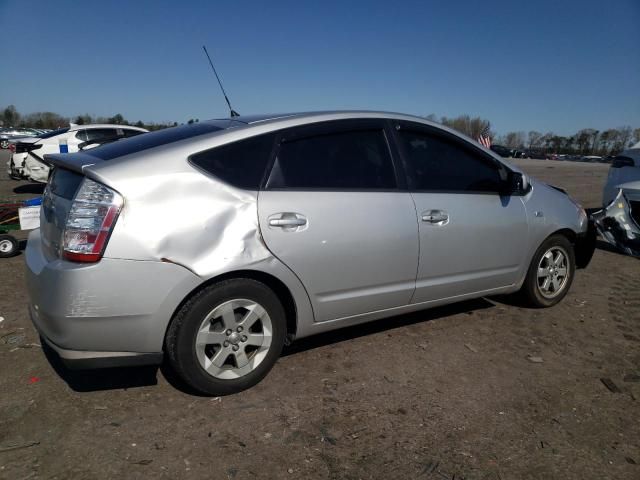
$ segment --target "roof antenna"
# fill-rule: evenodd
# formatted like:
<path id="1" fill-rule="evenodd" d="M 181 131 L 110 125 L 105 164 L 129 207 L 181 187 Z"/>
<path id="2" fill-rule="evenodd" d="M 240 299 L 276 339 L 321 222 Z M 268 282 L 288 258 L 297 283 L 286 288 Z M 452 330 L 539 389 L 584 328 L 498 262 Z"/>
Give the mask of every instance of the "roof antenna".
<path id="1" fill-rule="evenodd" d="M 218 82 L 223 94 L 230 111 L 230 117 L 240 117 L 239 113 L 234 110 L 233 109 L 227 96 L 220 79 L 213 64 L 211 59 L 205 46 L 203 45 L 203 49 L 207 57 L 214 74 Z"/>

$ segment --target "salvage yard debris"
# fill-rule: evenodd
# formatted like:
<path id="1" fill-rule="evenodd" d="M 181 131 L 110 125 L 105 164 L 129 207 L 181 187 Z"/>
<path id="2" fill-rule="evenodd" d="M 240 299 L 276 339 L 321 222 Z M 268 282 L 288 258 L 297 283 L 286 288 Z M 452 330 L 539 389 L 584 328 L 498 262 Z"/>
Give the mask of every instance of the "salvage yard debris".
<path id="1" fill-rule="evenodd" d="M 607 389 L 613 393 L 622 393 L 618 386 L 610 379 L 608 378 L 601 378 L 600 380 Z"/>

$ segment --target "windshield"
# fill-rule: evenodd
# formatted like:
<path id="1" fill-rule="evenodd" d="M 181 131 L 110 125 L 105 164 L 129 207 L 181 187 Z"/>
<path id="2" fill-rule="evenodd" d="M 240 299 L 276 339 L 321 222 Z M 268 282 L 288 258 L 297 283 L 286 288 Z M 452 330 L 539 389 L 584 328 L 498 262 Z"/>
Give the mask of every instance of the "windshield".
<path id="1" fill-rule="evenodd" d="M 230 127 L 233 122 L 227 120 L 225 121 L 216 121 L 206 122 L 167 128 L 153 132 L 145 133 L 111 143 L 86 151 L 86 153 L 103 160 L 109 160 L 134 153 L 193 137 L 226 129 Z"/>

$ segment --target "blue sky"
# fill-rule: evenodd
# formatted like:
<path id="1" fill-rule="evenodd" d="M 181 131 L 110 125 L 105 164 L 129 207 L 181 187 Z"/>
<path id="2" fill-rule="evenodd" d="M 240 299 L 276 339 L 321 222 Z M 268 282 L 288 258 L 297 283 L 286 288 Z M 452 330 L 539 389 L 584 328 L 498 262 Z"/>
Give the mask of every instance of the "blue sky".
<path id="1" fill-rule="evenodd" d="M 228 113 L 200 46 L 207 45 L 235 109 L 242 114 L 333 109 L 376 109 L 423 115 L 454 116 L 465 113 L 488 118 L 497 132 L 538 130 L 569 134 L 586 127 L 601 129 L 627 125 L 640 128 L 640 0 L 470 1 L 260 1 L 104 1 L 0 0 L 0 107 L 13 103 L 23 113 L 46 110 L 65 114 L 112 115 L 119 112 L 131 120 L 183 122 L 190 118 L 216 118 Z"/>

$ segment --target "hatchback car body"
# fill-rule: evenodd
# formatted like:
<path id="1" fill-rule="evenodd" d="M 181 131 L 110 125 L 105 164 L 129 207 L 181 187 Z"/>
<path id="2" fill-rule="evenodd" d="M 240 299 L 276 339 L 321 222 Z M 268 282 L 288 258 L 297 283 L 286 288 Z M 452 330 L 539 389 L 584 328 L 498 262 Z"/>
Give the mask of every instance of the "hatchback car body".
<path id="1" fill-rule="evenodd" d="M 10 177 L 14 179 L 25 179 L 42 183 L 46 182 L 49 174 L 49 166 L 43 159 L 44 154 L 77 152 L 82 144 L 107 140 L 126 138 L 147 132 L 147 129 L 125 125 L 93 124 L 91 125 L 77 125 L 52 131 L 32 137 L 15 139 L 9 141 L 12 154 L 8 164 L 8 172 Z"/>
<path id="2" fill-rule="evenodd" d="M 407 115 L 369 112 L 328 112 L 271 116 L 241 117 L 170 128 L 71 155 L 48 155 L 46 160 L 56 166 L 45 191 L 40 229 L 30 234 L 26 254 L 31 317 L 42 337 L 71 366 L 89 367 L 159 363 L 166 354 L 172 366 L 189 385 L 203 392 L 217 395 L 239 391 L 260 381 L 276 361 L 285 342 L 337 328 L 476 297 L 520 291 L 536 306 L 552 306 L 566 294 L 577 268 L 588 264 L 595 240 L 584 210 L 560 190 L 531 179 L 474 141 L 440 125 Z"/>

